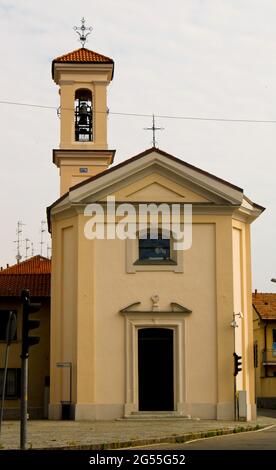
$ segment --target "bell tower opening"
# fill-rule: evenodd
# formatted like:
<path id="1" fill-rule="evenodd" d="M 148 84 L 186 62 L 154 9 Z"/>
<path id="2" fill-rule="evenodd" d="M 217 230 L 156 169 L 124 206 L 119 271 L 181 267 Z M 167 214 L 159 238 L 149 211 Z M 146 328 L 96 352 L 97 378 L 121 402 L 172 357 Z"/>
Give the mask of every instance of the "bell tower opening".
<path id="1" fill-rule="evenodd" d="M 75 94 L 75 141 L 80 142 L 87 142 L 93 140 L 93 123 L 92 100 L 92 94 L 90 90 L 86 89 L 78 89 Z"/>

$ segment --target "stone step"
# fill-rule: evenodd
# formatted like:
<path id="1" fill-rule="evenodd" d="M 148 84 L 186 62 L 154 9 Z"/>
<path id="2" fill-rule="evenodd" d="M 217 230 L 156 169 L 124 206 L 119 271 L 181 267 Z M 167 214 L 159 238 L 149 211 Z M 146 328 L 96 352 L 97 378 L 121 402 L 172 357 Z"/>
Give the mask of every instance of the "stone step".
<path id="1" fill-rule="evenodd" d="M 145 420 L 152 420 L 183 419 L 191 419 L 191 415 L 180 415 L 175 412 L 132 412 L 131 415 L 126 416 L 122 418 L 119 418 L 119 420 L 138 420 L 136 421 Z"/>

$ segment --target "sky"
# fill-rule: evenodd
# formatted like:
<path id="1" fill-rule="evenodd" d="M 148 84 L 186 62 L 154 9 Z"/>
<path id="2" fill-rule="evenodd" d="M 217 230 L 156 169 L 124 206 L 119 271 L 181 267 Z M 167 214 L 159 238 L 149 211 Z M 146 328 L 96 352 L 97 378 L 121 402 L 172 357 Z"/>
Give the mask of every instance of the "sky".
<path id="1" fill-rule="evenodd" d="M 84 17 L 93 29 L 86 47 L 113 58 L 115 62 L 115 74 L 108 91 L 108 107 L 111 112 L 150 114 L 173 116 L 260 120 L 276 120 L 276 0 L 110 0 L 48 0 L 44 2 L 35 0 L 0 0 L 0 101 L 27 103 L 54 107 L 50 109 L 0 104 L 1 163 L 0 182 L 1 205 L 0 266 L 15 262 L 16 248 L 16 227 L 19 220 L 23 222 L 22 240 L 28 238 L 33 241 L 35 254 L 40 253 L 40 222 L 46 218 L 46 208 L 59 197 L 59 170 L 52 164 L 52 149 L 59 147 L 59 119 L 55 110 L 59 105 L 58 88 L 51 79 L 51 62 L 55 57 L 81 47 L 73 27 Z M 214 174 L 244 189 L 246 195 L 267 209 L 252 225 L 252 248 L 253 288 L 261 291 L 276 292 L 276 285 L 270 282 L 271 277 L 276 277 L 276 123 L 221 122 L 166 118 L 158 118 L 155 123 L 165 129 L 157 135 L 158 147 L 179 158 Z M 143 129 L 151 125 L 150 117 L 109 115 L 108 122 L 108 147 L 116 150 L 115 164 L 151 147 L 151 134 Z M 46 255 L 50 237 L 45 231 L 41 254 Z M 21 253 L 24 259 L 26 252 L 22 242 Z"/>

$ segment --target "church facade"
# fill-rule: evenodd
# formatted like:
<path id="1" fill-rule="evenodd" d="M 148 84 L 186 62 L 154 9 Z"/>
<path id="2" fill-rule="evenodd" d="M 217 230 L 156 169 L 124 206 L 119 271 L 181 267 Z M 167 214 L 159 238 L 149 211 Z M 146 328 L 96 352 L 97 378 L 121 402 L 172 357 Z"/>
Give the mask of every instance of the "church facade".
<path id="1" fill-rule="evenodd" d="M 248 199 L 242 189 L 154 147 L 112 167 L 115 152 L 107 146 L 106 88 L 113 77 L 114 60 L 84 48 L 54 59 L 52 69 L 54 82 L 60 87 L 61 148 L 53 150 L 53 159 L 60 171 L 61 197 L 48 208 L 48 219 L 52 237 L 51 323 L 50 419 L 61 419 L 64 407 L 69 406 L 72 419 L 110 419 L 160 413 L 164 416 L 188 416 L 212 419 L 234 419 L 234 396 L 241 392 L 244 400 L 243 418 L 249 420 L 256 416 L 254 383 L 250 226 L 264 209 Z M 191 240 L 183 249 L 176 249 L 177 236 L 172 219 L 166 222 L 166 237 L 162 232 L 162 208 L 171 214 L 176 206 L 189 207 L 193 215 L 184 212 L 179 215 L 180 227 L 187 225 Z M 152 236 L 148 226 L 148 216 L 139 212 L 140 207 L 151 204 L 159 208 L 155 217 L 156 237 Z M 135 236 L 118 237 L 111 226 L 123 221 L 127 211 L 128 223 Z M 99 232 L 106 235 L 96 238 L 92 233 L 92 213 L 96 206 L 101 208 Z M 234 351 L 242 357 L 242 371 L 234 376 Z"/>

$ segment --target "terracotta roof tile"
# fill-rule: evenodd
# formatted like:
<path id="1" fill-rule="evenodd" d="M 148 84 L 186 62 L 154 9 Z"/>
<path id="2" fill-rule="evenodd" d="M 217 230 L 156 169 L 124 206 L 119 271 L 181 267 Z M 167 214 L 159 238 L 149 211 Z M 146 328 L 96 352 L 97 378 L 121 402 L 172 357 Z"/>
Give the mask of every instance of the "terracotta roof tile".
<path id="1" fill-rule="evenodd" d="M 51 274 L 26 274 L 22 275 L 8 274 L 0 276 L 0 297 L 20 297 L 22 289 L 29 289 L 31 296 L 40 297 L 50 297 L 50 288 Z"/>
<path id="2" fill-rule="evenodd" d="M 63 62 L 72 63 L 110 63 L 114 64 L 112 59 L 108 57 L 93 51 L 89 50 L 85 48 L 81 48 L 79 49 L 78 49 L 58 57 L 52 61 L 54 62 L 52 63 L 59 63 Z"/>
<path id="3" fill-rule="evenodd" d="M 29 289 L 31 296 L 42 297 L 50 297 L 51 267 L 51 261 L 50 259 L 37 255 L 23 262 L 14 265 L 0 271 L 0 296 L 7 297 L 20 297 L 22 289 Z"/>
<path id="4" fill-rule="evenodd" d="M 276 293 L 253 293 L 252 298 L 254 307 L 257 312 L 262 320 L 275 320 L 276 322 Z"/>
<path id="5" fill-rule="evenodd" d="M 40 274 L 51 273 L 51 260 L 40 255 L 36 255 L 29 259 L 18 264 L 13 265 L 7 268 L 0 271 L 0 276 L 11 274 L 11 275 L 18 274 Z"/>

